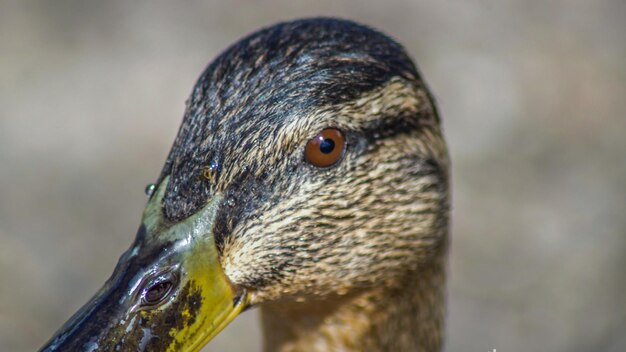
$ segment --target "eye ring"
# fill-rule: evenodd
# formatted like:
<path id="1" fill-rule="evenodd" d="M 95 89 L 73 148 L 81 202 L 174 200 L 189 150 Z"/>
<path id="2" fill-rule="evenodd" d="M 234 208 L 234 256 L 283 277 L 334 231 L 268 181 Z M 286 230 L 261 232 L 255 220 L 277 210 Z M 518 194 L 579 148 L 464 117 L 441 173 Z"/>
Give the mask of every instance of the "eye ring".
<path id="1" fill-rule="evenodd" d="M 167 271 L 156 276 L 145 283 L 141 291 L 141 302 L 142 306 L 150 308 L 157 306 L 165 302 L 172 294 L 175 290 L 175 286 L 177 282 L 177 276 L 172 272 Z"/>
<path id="2" fill-rule="evenodd" d="M 307 162 L 317 167 L 328 167 L 334 165 L 343 157 L 346 145 L 346 141 L 343 133 L 339 129 L 333 128 L 326 128 L 313 138 L 308 141 L 305 147 L 304 156 Z"/>

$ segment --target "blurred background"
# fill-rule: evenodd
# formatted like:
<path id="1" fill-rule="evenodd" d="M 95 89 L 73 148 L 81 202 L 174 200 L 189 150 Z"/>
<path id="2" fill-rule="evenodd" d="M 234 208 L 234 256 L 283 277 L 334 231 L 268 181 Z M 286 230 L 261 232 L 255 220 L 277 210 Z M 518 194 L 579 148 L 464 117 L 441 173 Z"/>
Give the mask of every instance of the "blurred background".
<path id="1" fill-rule="evenodd" d="M 358 1 L 67 1 L 0 1 L 0 351 L 33 351 L 43 344 L 62 323 L 95 292 L 112 271 L 119 255 L 131 244 L 146 200 L 143 186 L 155 180 L 176 133 L 188 94 L 204 66 L 228 45 L 249 32 L 281 20 L 318 15 L 339 16 L 363 22 L 390 34 L 408 48 L 438 100 L 453 161 L 454 204 L 446 350 L 456 351 L 626 351 L 626 2 L 619 0 Z M 260 332 L 256 310 L 239 317 L 205 351 L 259 351 Z"/>

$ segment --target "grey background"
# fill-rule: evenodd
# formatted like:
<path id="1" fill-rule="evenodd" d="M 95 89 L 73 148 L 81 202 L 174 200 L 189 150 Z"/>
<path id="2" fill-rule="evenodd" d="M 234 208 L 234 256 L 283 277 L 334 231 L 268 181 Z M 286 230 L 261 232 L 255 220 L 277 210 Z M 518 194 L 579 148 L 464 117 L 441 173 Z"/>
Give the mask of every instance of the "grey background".
<path id="1" fill-rule="evenodd" d="M 0 351 L 34 351 L 107 279 L 118 257 L 132 240 L 145 203 L 144 186 L 156 178 L 175 135 L 188 93 L 204 66 L 226 46 L 255 29 L 281 20 L 314 15 L 342 16 L 369 24 L 397 38 L 411 52 L 439 101 L 453 162 L 454 199 L 447 351 L 626 351 L 626 164 L 626 2 L 620 0 L 358 1 L 46 1 L 0 1 Z M 260 338 L 256 310 L 239 317 L 207 350 L 258 351 Z"/>

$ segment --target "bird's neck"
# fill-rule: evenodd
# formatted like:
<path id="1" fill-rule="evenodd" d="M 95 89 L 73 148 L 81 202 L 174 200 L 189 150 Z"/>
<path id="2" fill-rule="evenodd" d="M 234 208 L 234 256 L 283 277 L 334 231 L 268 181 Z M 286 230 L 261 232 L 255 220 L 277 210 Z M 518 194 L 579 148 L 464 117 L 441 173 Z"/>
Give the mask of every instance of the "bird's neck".
<path id="1" fill-rule="evenodd" d="M 337 298 L 318 301 L 294 302 L 280 302 L 262 307 L 264 346 L 265 352 L 313 351 L 440 351 L 442 346 L 445 309 L 445 265 L 443 256 L 427 266 L 414 273 L 403 285 L 396 288 L 379 288 Z"/>

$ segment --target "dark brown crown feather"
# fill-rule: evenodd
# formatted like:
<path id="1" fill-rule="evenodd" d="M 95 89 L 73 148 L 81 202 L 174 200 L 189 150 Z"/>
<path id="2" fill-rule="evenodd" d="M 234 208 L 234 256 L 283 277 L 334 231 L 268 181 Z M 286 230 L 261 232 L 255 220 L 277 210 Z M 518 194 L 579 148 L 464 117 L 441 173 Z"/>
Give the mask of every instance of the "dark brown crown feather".
<path id="1" fill-rule="evenodd" d="M 418 84 L 422 84 L 414 64 L 401 46 L 389 37 L 365 26 L 350 21 L 327 18 L 315 18 L 277 24 L 249 35 L 227 49 L 208 66 L 199 78 L 188 101 L 183 121 L 160 178 L 170 174 L 171 178 L 164 202 L 164 212 L 170 220 L 177 221 L 187 217 L 204 204 L 211 193 L 217 190 L 224 191 L 229 187 L 248 188 L 246 192 L 255 192 L 251 188 L 261 186 L 268 161 L 259 153 L 259 159 L 240 163 L 245 157 L 232 154 L 256 153 L 259 143 L 255 138 L 260 135 L 272 139 L 279 129 L 320 106 L 335 106 L 351 100 L 386 83 L 393 77 L 400 77 Z M 214 182 L 209 182 L 201 176 L 210 164 L 215 165 Z M 229 169 L 227 173 L 236 177 L 227 180 L 221 177 L 225 172 L 225 168 Z"/>

